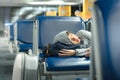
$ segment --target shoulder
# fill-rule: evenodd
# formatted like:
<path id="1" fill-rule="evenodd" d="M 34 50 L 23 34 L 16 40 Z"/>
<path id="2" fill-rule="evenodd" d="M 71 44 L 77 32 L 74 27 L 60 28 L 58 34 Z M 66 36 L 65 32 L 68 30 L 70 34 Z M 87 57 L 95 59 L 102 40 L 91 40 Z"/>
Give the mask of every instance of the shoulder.
<path id="1" fill-rule="evenodd" d="M 80 30 L 76 33 L 92 33 L 90 31 L 84 30 Z"/>
<path id="2" fill-rule="evenodd" d="M 83 34 L 83 36 L 87 35 L 91 35 L 91 32 L 84 30 L 80 30 L 75 34 L 78 36 L 82 36 Z"/>
<path id="3" fill-rule="evenodd" d="M 91 40 L 91 32 L 89 31 L 84 30 L 80 30 L 75 34 L 82 39 L 86 39 Z"/>

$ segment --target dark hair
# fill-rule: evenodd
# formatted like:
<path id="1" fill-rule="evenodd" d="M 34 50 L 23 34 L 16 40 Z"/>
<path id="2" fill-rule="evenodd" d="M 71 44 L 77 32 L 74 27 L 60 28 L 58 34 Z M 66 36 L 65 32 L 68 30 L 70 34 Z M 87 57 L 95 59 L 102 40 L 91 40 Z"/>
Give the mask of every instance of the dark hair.
<path id="1" fill-rule="evenodd" d="M 68 35 L 73 32 L 67 31 L 66 34 Z"/>

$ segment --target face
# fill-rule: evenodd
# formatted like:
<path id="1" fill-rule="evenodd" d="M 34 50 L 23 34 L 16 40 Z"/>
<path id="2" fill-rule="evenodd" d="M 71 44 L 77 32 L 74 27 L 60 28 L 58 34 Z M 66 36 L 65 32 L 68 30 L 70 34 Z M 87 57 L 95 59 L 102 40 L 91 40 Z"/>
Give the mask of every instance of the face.
<path id="1" fill-rule="evenodd" d="M 72 33 L 69 33 L 68 36 L 69 40 L 74 44 L 79 44 L 80 42 L 80 40 L 78 36 Z"/>

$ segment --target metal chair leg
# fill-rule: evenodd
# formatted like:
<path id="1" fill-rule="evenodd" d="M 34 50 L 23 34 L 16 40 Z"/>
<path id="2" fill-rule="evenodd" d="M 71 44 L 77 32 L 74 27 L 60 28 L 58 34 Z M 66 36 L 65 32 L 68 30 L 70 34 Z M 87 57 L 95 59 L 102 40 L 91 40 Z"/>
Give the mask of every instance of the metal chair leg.
<path id="1" fill-rule="evenodd" d="M 46 80 L 52 80 L 52 75 L 46 75 Z"/>

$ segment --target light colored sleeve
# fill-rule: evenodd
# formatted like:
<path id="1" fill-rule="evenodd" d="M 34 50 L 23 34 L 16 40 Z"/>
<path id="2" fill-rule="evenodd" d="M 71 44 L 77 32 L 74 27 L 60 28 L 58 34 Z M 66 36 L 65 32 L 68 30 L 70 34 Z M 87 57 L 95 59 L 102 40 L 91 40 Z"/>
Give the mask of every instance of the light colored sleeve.
<path id="1" fill-rule="evenodd" d="M 88 48 L 84 48 L 82 49 L 75 49 L 76 53 L 75 56 L 84 56 L 85 55 Z"/>
<path id="2" fill-rule="evenodd" d="M 84 30 L 79 30 L 76 34 L 77 36 L 83 39 L 91 40 L 91 32 Z"/>

